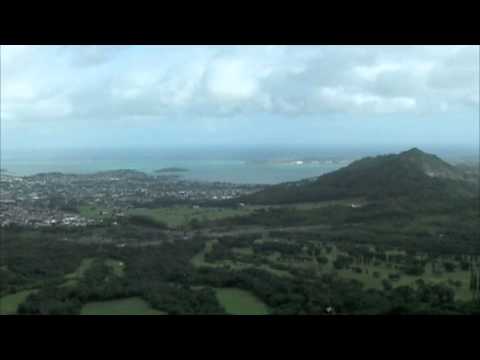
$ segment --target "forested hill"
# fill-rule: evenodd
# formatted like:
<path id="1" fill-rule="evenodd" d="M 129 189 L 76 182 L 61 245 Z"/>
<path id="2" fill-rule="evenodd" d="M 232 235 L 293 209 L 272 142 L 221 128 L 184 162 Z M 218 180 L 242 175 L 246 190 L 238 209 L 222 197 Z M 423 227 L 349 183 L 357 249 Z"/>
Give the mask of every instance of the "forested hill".
<path id="1" fill-rule="evenodd" d="M 470 181 L 463 171 L 447 163 L 435 155 L 423 152 L 416 148 L 397 154 L 385 155 L 364 158 L 354 162 L 345 167 L 317 178 L 274 185 L 262 191 L 243 197 L 238 200 L 250 204 L 286 204 L 290 203 L 345 199 L 359 197 L 375 200 L 394 198 L 409 198 L 418 201 L 430 199 L 435 200 L 476 196 L 478 189 L 478 182 Z"/>

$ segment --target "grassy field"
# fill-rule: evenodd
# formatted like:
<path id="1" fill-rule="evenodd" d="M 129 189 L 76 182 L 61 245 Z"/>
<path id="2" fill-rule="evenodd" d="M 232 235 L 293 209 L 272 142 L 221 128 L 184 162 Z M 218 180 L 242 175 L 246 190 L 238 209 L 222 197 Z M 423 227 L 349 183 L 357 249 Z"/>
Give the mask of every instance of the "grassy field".
<path id="1" fill-rule="evenodd" d="M 332 248 L 332 252 L 326 256 L 329 258 L 329 263 L 320 268 L 320 272 L 335 272 L 341 277 L 349 279 L 356 279 L 363 283 L 366 288 L 375 288 L 379 289 L 383 288 L 382 281 L 388 278 L 390 274 L 401 273 L 399 281 L 393 281 L 393 286 L 414 285 L 417 280 L 421 279 L 426 282 L 442 284 L 447 284 L 451 281 L 461 281 L 461 287 L 455 287 L 456 299 L 466 301 L 471 300 L 473 295 L 469 287 L 470 275 L 470 271 L 463 271 L 457 268 L 455 271 L 449 272 L 444 271 L 439 274 L 435 274 L 430 263 L 426 263 L 424 275 L 418 276 L 413 276 L 402 273 L 398 268 L 397 264 L 381 262 L 377 265 L 371 264 L 368 265 L 356 263 L 352 266 L 360 268 L 362 272 L 358 273 L 350 269 L 335 270 L 333 266 L 333 262 L 340 253 L 334 245 L 330 245 Z M 406 255 L 405 251 L 401 250 L 390 250 L 385 252 L 390 256 L 393 255 Z M 376 271 L 379 275 L 377 278 L 373 275 Z"/>
<path id="2" fill-rule="evenodd" d="M 204 208 L 194 209 L 193 207 L 181 206 L 173 206 L 175 207 L 170 207 L 150 209 L 140 208 L 131 209 L 129 212 L 130 215 L 139 215 L 148 216 L 156 220 L 164 223 L 171 227 L 176 227 L 188 224 L 191 220 L 196 219 L 203 222 L 204 221 L 213 220 L 236 216 L 246 215 L 252 212 L 254 209 L 242 208 L 235 209 L 215 208 Z"/>
<path id="3" fill-rule="evenodd" d="M 315 258 L 302 251 L 294 256 L 283 256 L 277 252 L 261 255 L 265 258 L 261 265 L 250 263 L 247 258 L 236 258 L 242 255 L 249 256 L 254 254 L 253 249 L 249 247 L 232 249 L 235 258 L 211 263 L 205 261 L 205 255 L 209 252 L 216 240 L 212 240 L 206 243 L 205 249 L 191 260 L 195 266 L 204 266 L 217 267 L 226 266 L 233 270 L 239 270 L 251 267 L 259 268 L 281 277 L 293 277 L 289 270 L 298 269 L 310 273 L 312 278 L 329 273 L 335 273 L 342 278 L 359 280 L 367 288 L 383 289 L 383 281 L 391 275 L 400 273 L 400 279 L 392 282 L 393 287 L 405 285 L 414 286 L 417 280 L 421 279 L 426 282 L 431 283 L 445 284 L 451 286 L 455 291 L 456 299 L 467 301 L 472 299 L 473 295 L 469 287 L 470 281 L 470 271 L 463 271 L 458 268 L 451 272 L 434 273 L 431 264 L 427 263 L 424 274 L 420 276 L 412 276 L 401 272 L 399 264 L 383 262 L 365 264 L 356 261 L 351 267 L 362 269 L 359 273 L 350 268 L 338 270 L 334 268 L 333 263 L 339 255 L 346 255 L 333 244 L 325 244 L 332 250 L 327 254 L 326 246 L 312 243 L 317 252 L 328 258 L 328 264 L 318 264 Z M 403 250 L 389 250 L 387 255 L 406 255 Z M 460 282 L 460 286 L 454 286 L 452 282 Z M 297 259 L 297 255 L 305 257 L 305 259 Z"/>
<path id="4" fill-rule="evenodd" d="M 70 280 L 71 279 L 77 279 L 83 277 L 84 274 L 91 266 L 93 264 L 94 258 L 86 258 L 81 261 L 81 265 L 77 268 L 75 272 L 65 275 L 65 278 Z"/>
<path id="5" fill-rule="evenodd" d="M 29 294 L 37 290 L 25 290 L 16 293 L 4 296 L 0 299 L 0 315 L 12 314 L 17 314 L 17 309 L 20 304 L 25 301 Z"/>
<path id="6" fill-rule="evenodd" d="M 293 277 L 289 272 L 282 270 L 276 269 L 266 264 L 263 264 L 259 266 L 234 260 L 228 260 L 220 261 L 212 263 L 205 260 L 205 255 L 211 250 L 213 245 L 218 241 L 216 240 L 209 240 L 206 244 L 204 250 L 197 254 L 192 258 L 191 262 L 194 266 L 199 267 L 203 266 L 208 267 L 227 267 L 233 270 L 240 270 L 253 267 L 256 267 L 271 273 L 277 276 L 284 277 Z M 249 248 L 236 248 L 236 252 L 241 253 L 251 253 L 253 249 Z"/>
<path id="7" fill-rule="evenodd" d="M 321 208 L 329 206 L 337 205 L 341 205 L 350 207 L 352 203 L 353 204 L 358 204 L 363 205 L 367 202 L 362 198 L 352 198 L 350 199 L 338 200 L 324 201 L 303 203 L 299 203 L 284 205 L 272 205 L 266 206 L 262 205 L 256 206 L 250 206 L 252 209 L 257 208 L 257 209 L 264 208 L 293 208 L 301 210 L 307 210 Z"/>
<path id="8" fill-rule="evenodd" d="M 79 266 L 75 271 L 75 272 L 67 274 L 64 278 L 67 280 L 64 283 L 59 286 L 62 287 L 73 287 L 77 285 L 79 280 L 79 279 L 83 277 L 85 272 L 86 271 L 92 266 L 93 262 L 96 259 L 92 258 L 86 258 L 81 261 L 81 263 Z"/>
<path id="9" fill-rule="evenodd" d="M 250 292 L 241 289 L 233 288 L 219 288 L 215 290 L 217 298 L 220 303 L 225 309 L 227 313 L 234 315 L 266 315 L 270 313 L 266 305 Z"/>
<path id="10" fill-rule="evenodd" d="M 208 207 L 194 208 L 191 206 L 183 206 L 161 207 L 152 209 L 144 208 L 138 208 L 130 209 L 127 213 L 130 215 L 137 215 L 148 216 L 155 220 L 166 224 L 171 227 L 178 227 L 188 224 L 191 220 L 196 219 L 201 222 L 239 216 L 249 215 L 256 210 L 270 208 L 294 208 L 302 210 L 307 210 L 329 206 L 336 204 L 348 206 L 352 203 L 363 203 L 363 199 L 352 199 L 350 200 L 327 201 L 312 203 L 301 203 L 293 205 L 270 205 L 272 206 L 256 205 L 247 206 L 240 208 L 218 208 Z M 109 210 L 90 205 L 79 207 L 79 214 L 87 218 L 100 219 L 110 217 L 111 213 Z"/>
<path id="11" fill-rule="evenodd" d="M 73 287 L 77 285 L 79 280 L 83 277 L 85 272 L 90 268 L 95 260 L 95 258 L 87 258 L 83 259 L 80 265 L 75 272 L 65 275 L 66 282 L 59 286 L 64 287 Z M 123 277 L 124 275 L 125 264 L 120 261 L 112 259 L 107 259 L 105 262 L 106 265 L 111 267 L 113 272 L 116 276 Z"/>
<path id="12" fill-rule="evenodd" d="M 123 277 L 124 275 L 125 264 L 122 262 L 117 260 L 111 259 L 107 259 L 105 262 L 106 265 L 111 267 L 114 274 L 119 277 Z"/>
<path id="13" fill-rule="evenodd" d="M 81 310 L 81 315 L 166 315 L 166 313 L 152 308 L 149 304 L 142 299 L 137 297 L 136 297 L 107 301 L 86 303 Z"/>
<path id="14" fill-rule="evenodd" d="M 95 219 L 100 219 L 111 216 L 111 212 L 106 209 L 101 208 L 94 206 L 89 206 L 91 205 L 87 206 L 80 206 L 78 210 L 80 215 L 86 218 Z"/>
<path id="15" fill-rule="evenodd" d="M 444 284 L 448 285 L 449 281 L 461 281 L 461 286 L 455 289 L 455 295 L 457 300 L 463 300 L 465 301 L 472 300 L 473 295 L 469 287 L 469 271 L 456 271 L 449 273 L 443 273 L 439 275 L 436 275 L 429 271 L 427 265 L 425 273 L 421 276 L 412 276 L 404 274 L 401 274 L 400 279 L 392 283 L 393 287 L 405 285 L 413 286 L 417 280 L 421 279 L 426 282 L 433 283 Z M 381 266 L 361 266 L 357 266 L 362 269 L 362 273 L 357 273 L 351 270 L 339 270 L 337 273 L 344 278 L 360 280 L 366 288 L 373 288 L 382 289 L 382 281 L 390 275 L 399 272 L 395 269 L 390 269 L 383 265 Z M 377 271 L 381 276 L 377 278 L 373 276 L 373 272 Z"/>
<path id="16" fill-rule="evenodd" d="M 205 256 L 210 250 L 211 252 L 212 246 L 218 241 L 216 240 L 210 240 L 206 242 L 205 247 L 204 249 L 193 257 L 191 261 L 193 265 L 197 267 L 204 266 L 210 266 L 213 265 L 205 261 Z"/>

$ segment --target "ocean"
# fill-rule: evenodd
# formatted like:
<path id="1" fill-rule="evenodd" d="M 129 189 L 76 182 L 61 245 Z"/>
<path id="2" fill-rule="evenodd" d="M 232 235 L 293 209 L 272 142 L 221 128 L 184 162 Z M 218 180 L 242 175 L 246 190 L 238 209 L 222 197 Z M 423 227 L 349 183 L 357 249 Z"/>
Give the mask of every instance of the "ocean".
<path id="1" fill-rule="evenodd" d="M 318 176 L 338 169 L 361 157 L 397 151 L 397 149 L 372 148 L 318 147 L 214 147 L 185 148 L 179 149 L 172 148 L 98 149 L 79 149 L 31 150 L 1 151 L 0 166 L 6 174 L 21 176 L 45 172 L 57 172 L 81 174 L 120 169 L 132 169 L 152 173 L 156 170 L 168 167 L 188 168 L 188 171 L 177 174 L 185 178 L 193 180 L 228 182 L 250 184 L 273 184 Z"/>

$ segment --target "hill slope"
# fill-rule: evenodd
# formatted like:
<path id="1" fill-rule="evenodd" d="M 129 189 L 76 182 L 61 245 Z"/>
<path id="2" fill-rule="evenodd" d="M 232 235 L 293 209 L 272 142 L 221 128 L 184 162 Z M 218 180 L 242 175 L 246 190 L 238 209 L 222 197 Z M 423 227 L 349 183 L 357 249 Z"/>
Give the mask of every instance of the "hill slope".
<path id="1" fill-rule="evenodd" d="M 252 204 L 285 204 L 299 202 L 306 202 L 343 199 L 361 197 L 376 200 L 392 198 L 412 198 L 418 201 L 422 199 L 443 199 L 474 196 L 478 188 L 474 182 L 466 182 L 464 173 L 459 169 L 445 162 L 436 156 L 422 152 L 415 148 L 398 154 L 369 157 L 356 161 L 345 167 L 317 178 L 275 185 L 264 190 L 241 198 L 240 201 Z"/>

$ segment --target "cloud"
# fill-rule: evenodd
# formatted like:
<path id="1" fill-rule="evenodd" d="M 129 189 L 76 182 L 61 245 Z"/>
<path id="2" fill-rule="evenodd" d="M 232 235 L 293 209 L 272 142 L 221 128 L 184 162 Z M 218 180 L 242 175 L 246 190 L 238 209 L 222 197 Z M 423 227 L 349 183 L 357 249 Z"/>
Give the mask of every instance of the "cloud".
<path id="1" fill-rule="evenodd" d="M 122 52 L 128 50 L 129 46 L 120 46 L 98 45 L 84 45 L 82 46 L 74 45 L 72 46 L 68 46 L 60 47 L 59 49 L 69 60 L 72 65 L 76 67 L 83 67 L 98 66 L 109 62 Z"/>
<path id="2" fill-rule="evenodd" d="M 373 94 L 349 91 L 341 87 L 323 87 L 317 90 L 317 98 L 319 101 L 321 107 L 335 111 L 347 110 L 351 112 L 355 112 L 359 111 L 369 113 L 394 113 L 408 111 L 414 109 L 416 106 L 416 100 L 408 97 L 383 97 Z"/>
<path id="3" fill-rule="evenodd" d="M 287 117 L 314 116 L 321 120 L 323 114 L 358 114 L 374 116 L 385 114 L 418 114 L 455 113 L 460 109 L 474 109 L 478 104 L 478 47 L 471 46 L 27 46 L 1 46 L 1 116 L 10 123 L 85 121 L 161 121 L 170 119 L 221 118 L 237 115 L 248 117 L 264 114 Z"/>
<path id="4" fill-rule="evenodd" d="M 257 94 L 259 89 L 259 83 L 257 78 L 251 70 L 246 62 L 236 59 L 219 59 L 213 63 L 207 77 L 207 88 L 211 96 L 221 101 L 249 100 Z"/>

